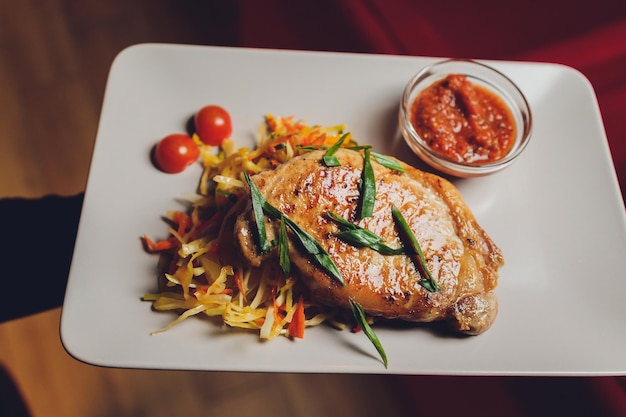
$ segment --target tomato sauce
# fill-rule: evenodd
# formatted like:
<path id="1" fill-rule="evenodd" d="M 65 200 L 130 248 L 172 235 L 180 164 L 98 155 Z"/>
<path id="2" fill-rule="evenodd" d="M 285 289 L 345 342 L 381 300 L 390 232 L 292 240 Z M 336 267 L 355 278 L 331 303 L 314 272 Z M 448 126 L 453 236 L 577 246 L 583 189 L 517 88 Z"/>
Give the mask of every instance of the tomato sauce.
<path id="1" fill-rule="evenodd" d="M 470 82 L 465 75 L 452 74 L 428 87 L 420 93 L 412 105 L 411 112 L 411 122 L 419 135 L 431 149 L 448 159 L 453 161 L 478 164 L 494 162 L 504 158 L 514 144 L 516 133 L 515 121 L 510 110 L 500 97 L 487 89 Z"/>

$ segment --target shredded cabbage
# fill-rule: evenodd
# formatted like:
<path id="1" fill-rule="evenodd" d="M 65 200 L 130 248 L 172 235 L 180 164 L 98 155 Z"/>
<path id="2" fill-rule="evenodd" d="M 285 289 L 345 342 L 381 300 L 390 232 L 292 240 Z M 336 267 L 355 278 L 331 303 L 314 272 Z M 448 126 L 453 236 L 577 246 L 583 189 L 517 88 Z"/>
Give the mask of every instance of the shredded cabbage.
<path id="1" fill-rule="evenodd" d="M 177 311 L 181 314 L 165 327 L 152 333 L 157 333 L 167 330 L 189 317 L 200 314 L 219 318 L 228 326 L 258 331 L 261 339 L 272 339 L 280 335 L 289 337 L 289 327 L 296 310 L 297 298 L 305 294 L 297 276 L 284 277 L 277 262 L 268 262 L 257 268 L 251 267 L 235 268 L 219 251 L 220 245 L 229 237 L 221 234 L 221 225 L 227 213 L 243 195 L 244 170 L 251 175 L 276 167 L 292 158 L 315 148 L 331 147 L 344 133 L 344 125 L 325 127 L 309 125 L 292 117 L 277 118 L 268 113 L 260 130 L 258 144 L 255 149 L 237 148 L 232 140 L 227 140 L 218 148 L 205 145 L 194 135 L 195 141 L 199 147 L 203 170 L 196 195 L 190 200 L 191 208 L 189 212 L 171 211 L 165 214 L 172 227 L 168 227 L 169 238 L 155 243 L 145 237 L 144 241 L 149 249 L 160 254 L 163 267 L 161 291 L 144 295 L 143 299 L 151 302 L 156 311 Z M 328 321 L 340 329 L 343 325 L 334 319 L 333 314 L 310 300 L 305 300 L 305 327 L 316 326 Z M 349 134 L 342 146 L 346 147 L 357 145 Z"/>

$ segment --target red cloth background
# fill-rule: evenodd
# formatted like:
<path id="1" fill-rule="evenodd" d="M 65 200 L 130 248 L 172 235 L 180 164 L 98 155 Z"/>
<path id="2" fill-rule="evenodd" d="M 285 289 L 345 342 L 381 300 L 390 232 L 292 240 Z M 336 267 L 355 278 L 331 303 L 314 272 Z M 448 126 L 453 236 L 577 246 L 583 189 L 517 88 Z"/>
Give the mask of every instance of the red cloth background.
<path id="1" fill-rule="evenodd" d="M 582 72 L 591 81 L 597 95 L 622 192 L 626 190 L 626 33 L 626 1 L 622 0 L 553 0 L 508 2 L 499 0 L 484 0 L 457 2 L 447 0 L 431 1 L 407 0 L 322 0 L 302 2 L 273 0 L 260 2 L 239 2 L 237 8 L 236 46 L 447 57 L 539 61 L 565 64 Z M 570 378 L 498 377 L 427 377 L 399 376 L 393 380 L 405 394 L 407 405 L 413 407 L 416 416 L 453 415 L 516 416 L 626 416 L 626 379 L 617 377 Z M 231 24 L 224 24 L 225 30 L 232 30 Z"/>
<path id="2" fill-rule="evenodd" d="M 591 82 L 597 95 L 617 173 L 624 194 L 626 187 L 626 126 L 622 119 L 626 111 L 626 0 L 571 1 L 567 0 L 553 0 L 509 2 L 498 0 L 459 1 L 373 0 L 325 0 L 298 2 L 278 0 L 259 2 L 240 2 L 237 13 L 237 45 L 251 47 L 373 53 L 422 56 L 539 61 L 564 64 L 581 71 Z"/>

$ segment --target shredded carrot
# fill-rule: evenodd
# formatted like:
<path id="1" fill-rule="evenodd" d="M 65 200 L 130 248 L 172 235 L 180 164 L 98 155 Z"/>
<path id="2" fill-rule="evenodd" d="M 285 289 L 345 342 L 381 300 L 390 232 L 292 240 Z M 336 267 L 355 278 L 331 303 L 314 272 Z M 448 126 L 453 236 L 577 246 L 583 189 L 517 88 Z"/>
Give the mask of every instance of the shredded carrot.
<path id="1" fill-rule="evenodd" d="M 294 117 L 292 116 L 290 116 L 283 119 L 284 126 L 286 127 L 287 131 L 287 132 L 291 133 L 295 132 L 296 128 L 296 127 L 293 123 Z"/>
<path id="2" fill-rule="evenodd" d="M 321 133 L 314 136 L 312 134 L 311 137 L 310 145 L 314 145 L 321 146 L 325 144 L 326 138 L 327 135 L 325 133 Z"/>
<path id="3" fill-rule="evenodd" d="M 282 314 L 281 313 L 284 309 L 284 307 L 282 306 L 277 305 L 276 300 L 275 298 L 274 301 L 274 310 L 273 308 L 274 316 L 274 321 L 275 325 L 279 325 L 282 318 Z"/>
<path id="4" fill-rule="evenodd" d="M 298 300 L 294 314 L 288 328 L 289 336 L 296 338 L 304 338 L 305 320 L 304 301 L 302 295 Z"/>
<path id="5" fill-rule="evenodd" d="M 189 215 L 183 212 L 179 211 L 172 212 L 172 219 L 178 226 L 177 231 L 179 235 L 184 235 L 189 227 L 192 225 L 192 221 Z"/>
<path id="6" fill-rule="evenodd" d="M 242 296 L 243 299 L 246 304 L 248 302 L 245 289 L 243 288 L 243 284 L 241 274 L 238 270 L 234 275 L 234 278 L 236 286 Z"/>
<path id="7" fill-rule="evenodd" d="M 156 242 L 153 241 L 144 234 L 143 239 L 146 244 L 151 251 L 159 252 L 171 249 L 177 246 L 179 242 L 175 237 L 171 237 L 165 240 L 161 240 Z"/>
<path id="8" fill-rule="evenodd" d="M 282 138 L 274 141 L 268 146 L 268 150 L 273 153 L 274 152 L 276 152 L 276 147 L 279 145 L 287 143 L 291 141 L 292 137 L 291 135 Z"/>
<path id="9" fill-rule="evenodd" d="M 277 124 L 276 119 L 271 115 L 269 114 L 265 116 L 265 120 L 267 128 L 268 128 L 269 132 L 275 132 L 277 129 Z"/>
<path id="10" fill-rule="evenodd" d="M 189 294 L 195 296 L 201 295 L 205 295 L 207 292 L 207 288 L 193 288 L 195 289 L 190 289 Z"/>

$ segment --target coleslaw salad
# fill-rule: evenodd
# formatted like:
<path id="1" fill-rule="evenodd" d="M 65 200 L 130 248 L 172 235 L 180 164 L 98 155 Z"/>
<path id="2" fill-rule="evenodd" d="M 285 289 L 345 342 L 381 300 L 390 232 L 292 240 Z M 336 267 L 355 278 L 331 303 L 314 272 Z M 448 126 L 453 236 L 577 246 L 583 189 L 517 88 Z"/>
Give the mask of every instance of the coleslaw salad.
<path id="1" fill-rule="evenodd" d="M 161 272 L 159 292 L 144 295 L 143 300 L 151 302 L 156 311 L 175 311 L 180 313 L 177 318 L 161 329 L 155 330 L 153 334 L 165 331 L 191 316 L 202 315 L 219 318 L 225 325 L 257 331 L 261 339 L 272 339 L 278 336 L 302 339 L 306 327 L 315 326 L 325 322 L 341 329 L 345 328 L 345 322 L 337 319 L 337 313 L 308 299 L 296 273 L 285 276 L 278 262 L 268 261 L 259 267 L 239 266 L 237 262 L 228 262 L 219 250 L 232 233 L 222 227 L 229 212 L 245 193 L 244 173 L 251 175 L 274 168 L 294 157 L 314 149 L 327 149 L 341 141 L 340 146 L 348 147 L 357 145 L 350 133 L 344 133 L 345 126 L 339 125 L 325 127 L 314 125 L 289 117 L 276 117 L 268 113 L 260 130 L 258 143 L 255 149 L 237 148 L 233 141 L 227 139 L 219 147 L 206 145 L 195 134 L 193 138 L 200 150 L 200 159 L 203 169 L 195 198 L 189 211 L 171 211 L 166 213 L 169 237 L 155 241 L 143 235 L 143 241 L 147 250 L 161 255 L 159 264 Z"/>

